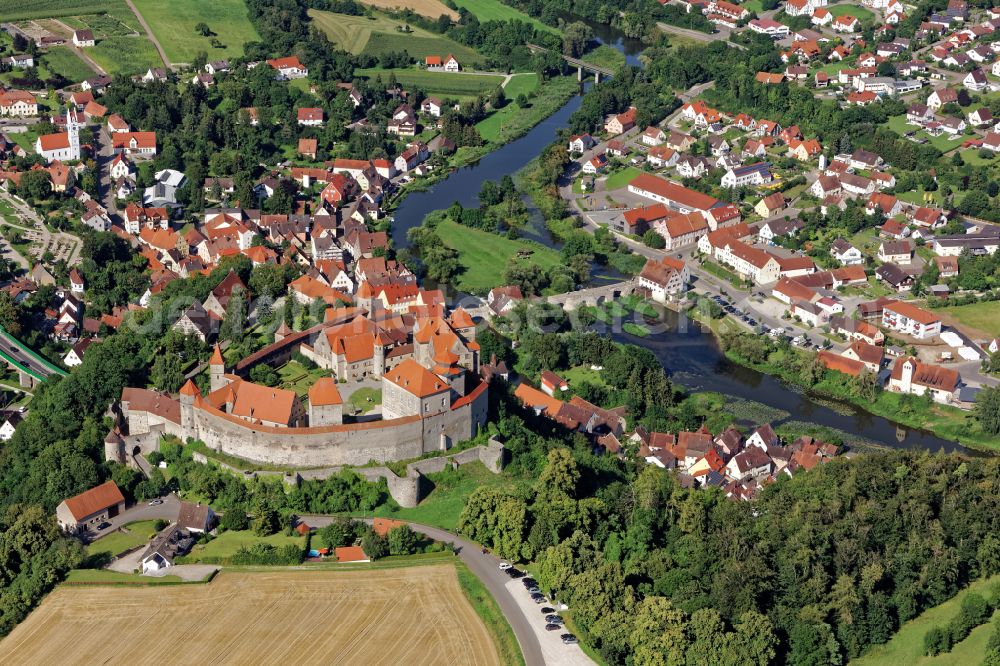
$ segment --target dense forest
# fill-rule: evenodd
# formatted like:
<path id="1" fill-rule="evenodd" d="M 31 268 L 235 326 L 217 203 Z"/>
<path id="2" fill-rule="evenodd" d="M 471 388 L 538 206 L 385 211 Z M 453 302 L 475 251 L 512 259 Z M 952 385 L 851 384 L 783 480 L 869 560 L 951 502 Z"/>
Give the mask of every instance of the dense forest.
<path id="1" fill-rule="evenodd" d="M 996 535 L 1000 514 L 992 498 L 1000 488 L 1000 462 L 911 452 L 886 452 L 835 461 L 768 487 L 754 504 L 729 501 L 718 490 L 683 490 L 669 473 L 651 465 L 636 469 L 593 457 L 584 447 L 551 450 L 533 488 L 510 491 L 487 487 L 473 493 L 459 524 L 464 533 L 514 560 L 537 559 L 543 590 L 568 603 L 578 624 L 609 663 L 655 664 L 674 663 L 744 664 L 751 663 L 836 664 L 888 639 L 902 622 L 951 597 L 971 579 L 1000 572 L 1000 539 Z"/>

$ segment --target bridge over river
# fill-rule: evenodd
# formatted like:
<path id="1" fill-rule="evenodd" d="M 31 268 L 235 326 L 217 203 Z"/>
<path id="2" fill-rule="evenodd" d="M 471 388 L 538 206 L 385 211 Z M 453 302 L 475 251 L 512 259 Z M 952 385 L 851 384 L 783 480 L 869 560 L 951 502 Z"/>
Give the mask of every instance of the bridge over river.
<path id="1" fill-rule="evenodd" d="M 561 58 L 571 65 L 577 67 L 579 81 L 583 81 L 583 72 L 586 71 L 594 74 L 594 82 L 599 84 L 601 76 L 609 77 L 613 76 L 614 71 L 608 68 L 599 66 L 582 60 L 561 54 L 559 54 Z M 532 52 L 550 52 L 550 49 L 537 45 L 528 43 L 527 46 Z"/>

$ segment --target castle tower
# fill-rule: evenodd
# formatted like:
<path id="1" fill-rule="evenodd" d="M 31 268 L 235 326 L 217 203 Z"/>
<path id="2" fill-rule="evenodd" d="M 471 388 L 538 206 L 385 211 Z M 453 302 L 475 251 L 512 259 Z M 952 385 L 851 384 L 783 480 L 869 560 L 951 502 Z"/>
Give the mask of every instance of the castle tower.
<path id="1" fill-rule="evenodd" d="M 374 347 L 373 370 L 373 377 L 380 378 L 385 371 L 385 357 L 386 347 L 389 346 L 389 342 L 380 332 L 375 335 Z"/>
<path id="2" fill-rule="evenodd" d="M 105 460 L 117 462 L 121 464 L 125 464 L 125 442 L 121 436 L 117 426 L 109 432 L 104 441 L 105 449 Z"/>
<path id="3" fill-rule="evenodd" d="M 292 329 L 283 321 L 274 334 L 274 342 L 280 342 L 293 333 Z"/>
<path id="4" fill-rule="evenodd" d="M 213 392 L 225 386 L 227 382 L 225 378 L 226 370 L 225 363 L 220 346 L 216 342 L 212 356 L 209 362 L 210 370 L 210 388 Z"/>
<path id="5" fill-rule="evenodd" d="M 459 359 L 458 355 L 446 349 L 443 349 L 434 355 L 434 365 L 431 371 L 449 385 L 454 393 L 460 396 L 465 395 L 465 369 L 458 364 Z"/>
<path id="6" fill-rule="evenodd" d="M 188 379 L 184 386 L 180 389 L 179 396 L 181 415 L 181 425 L 186 431 L 189 436 L 195 436 L 195 430 L 196 426 L 194 412 L 196 402 L 201 399 L 201 392 L 191 379 Z"/>
<path id="7" fill-rule="evenodd" d="M 316 381 L 308 391 L 309 407 L 308 415 L 310 427 L 338 424 L 343 422 L 342 416 L 343 402 L 335 381 L 332 377 L 323 377 Z"/>

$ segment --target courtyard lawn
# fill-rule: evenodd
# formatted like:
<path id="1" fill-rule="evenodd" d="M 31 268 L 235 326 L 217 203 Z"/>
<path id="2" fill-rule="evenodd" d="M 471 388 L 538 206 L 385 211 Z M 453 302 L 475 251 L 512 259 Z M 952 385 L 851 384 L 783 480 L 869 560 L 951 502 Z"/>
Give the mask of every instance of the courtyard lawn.
<path id="1" fill-rule="evenodd" d="M 538 29 L 559 34 L 559 29 L 549 26 L 509 5 L 503 3 L 499 0 L 455 0 L 455 6 L 466 9 L 473 14 L 482 22 L 493 20 L 503 21 L 514 20 L 526 22 L 531 24 Z"/>
<path id="2" fill-rule="evenodd" d="M 277 371 L 281 380 L 281 387 L 285 389 L 294 391 L 300 398 L 307 394 L 309 389 L 319 378 L 330 375 L 330 372 L 321 368 L 315 368 L 311 370 L 307 370 L 305 366 L 293 360 L 280 367 Z"/>
<path id="3" fill-rule="evenodd" d="M 953 646 L 951 652 L 933 657 L 923 655 L 924 636 L 932 627 L 943 627 L 952 619 L 958 615 L 962 599 L 969 593 L 974 592 L 982 595 L 989 601 L 995 601 L 991 588 L 1000 581 L 1000 575 L 975 581 L 953 598 L 928 610 L 904 624 L 888 643 L 872 648 L 868 654 L 851 661 L 849 666 L 897 666 L 902 664 L 928 666 L 958 666 L 966 664 L 980 664 L 985 654 L 986 644 L 994 628 L 993 622 L 988 622 L 974 629 L 968 638 Z"/>
<path id="4" fill-rule="evenodd" d="M 184 557 L 185 561 L 192 562 L 208 558 L 218 558 L 223 559 L 232 557 L 242 546 L 250 546 L 257 543 L 266 543 L 278 548 L 288 545 L 293 545 L 304 547 L 304 538 L 298 535 L 290 536 L 280 533 L 264 537 L 259 537 L 251 530 L 243 531 L 226 531 L 208 543 L 195 545 L 190 554 Z"/>
<path id="5" fill-rule="evenodd" d="M 915 126 L 907 124 L 905 115 L 897 115 L 889 118 L 886 124 L 893 131 L 902 136 L 915 131 L 914 136 L 926 140 L 928 144 L 944 152 L 947 152 L 961 145 L 968 137 L 963 134 L 956 137 L 952 137 L 946 134 L 942 134 L 938 136 L 930 136 L 925 130 L 919 129 Z"/>
<path id="6" fill-rule="evenodd" d="M 348 399 L 348 404 L 352 406 L 357 412 L 362 414 L 371 410 L 382 403 L 382 390 L 370 387 L 362 387 L 353 392 Z"/>
<path id="7" fill-rule="evenodd" d="M 641 170 L 635 167 L 628 167 L 607 177 L 604 184 L 606 192 L 620 189 L 627 187 L 629 182 L 642 173 Z"/>
<path id="8" fill-rule="evenodd" d="M 503 77 L 496 75 L 484 75 L 438 72 L 419 69 L 392 69 L 371 68 L 355 70 L 355 76 L 372 79 L 379 75 L 385 83 L 391 72 L 400 84 L 407 87 L 416 86 L 424 90 L 428 95 L 472 97 L 483 94 L 488 94 L 503 82 Z"/>
<path id="9" fill-rule="evenodd" d="M 462 290 L 477 294 L 483 294 L 503 283 L 502 275 L 509 262 L 521 252 L 531 253 L 518 261 L 536 264 L 546 271 L 562 262 L 560 253 L 537 243 L 520 239 L 513 240 L 501 235 L 464 226 L 450 220 L 441 220 L 437 227 L 438 234 L 448 246 L 456 250 L 459 255 L 459 262 L 465 270 L 457 277 L 455 286 Z"/>
<path id="10" fill-rule="evenodd" d="M 154 520 L 129 523 L 125 527 L 131 533 L 126 533 L 119 531 L 114 532 L 89 544 L 86 551 L 90 555 L 105 552 L 115 555 L 147 543 L 154 532 Z"/>
<path id="11" fill-rule="evenodd" d="M 940 311 L 949 314 L 963 324 L 981 331 L 993 337 L 1000 337 L 1000 304 L 993 302 L 984 302 L 952 307 L 941 308 Z"/>
<path id="12" fill-rule="evenodd" d="M 62 46 L 56 46 L 48 49 L 42 57 L 48 70 L 53 73 L 58 74 L 75 83 L 82 81 L 95 75 L 94 71 L 68 47 Z"/>
<path id="13" fill-rule="evenodd" d="M 157 0 L 134 0 L 134 4 L 148 24 L 172 63 L 191 63 L 200 51 L 207 53 L 210 61 L 222 58 L 242 56 L 244 43 L 259 40 L 259 36 L 249 20 L 247 7 L 242 0 L 214 0 L 210 3 L 199 0 L 176 0 L 168 3 Z M 203 21 L 214 35 L 203 36 L 195 30 L 195 26 Z M 221 42 L 224 48 L 214 48 L 210 43 L 213 38 Z"/>

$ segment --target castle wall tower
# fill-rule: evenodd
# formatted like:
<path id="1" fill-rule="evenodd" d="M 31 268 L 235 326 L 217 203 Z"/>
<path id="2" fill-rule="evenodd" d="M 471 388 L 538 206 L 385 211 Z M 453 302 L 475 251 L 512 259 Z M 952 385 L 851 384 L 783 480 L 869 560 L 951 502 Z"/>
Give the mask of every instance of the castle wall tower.
<path id="1" fill-rule="evenodd" d="M 184 430 L 192 436 L 197 436 L 195 432 L 196 427 L 195 410 L 195 402 L 201 398 L 201 392 L 190 378 L 179 391 L 179 397 L 181 416 L 181 425 Z"/>
<path id="2" fill-rule="evenodd" d="M 213 353 L 209 362 L 210 372 L 210 388 L 213 392 L 223 387 L 227 384 L 225 377 L 226 372 L 225 361 L 221 352 L 221 349 L 218 343 L 214 347 Z"/>

